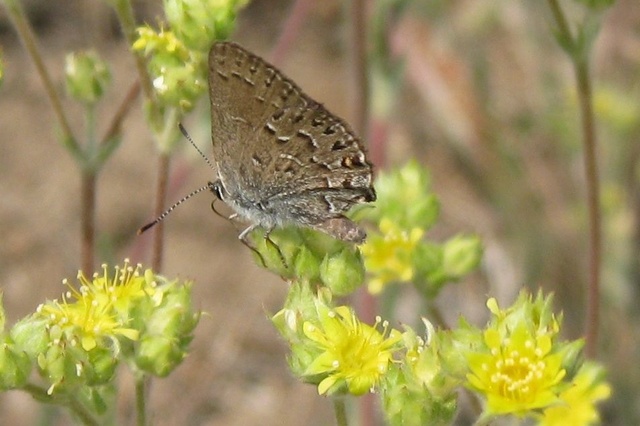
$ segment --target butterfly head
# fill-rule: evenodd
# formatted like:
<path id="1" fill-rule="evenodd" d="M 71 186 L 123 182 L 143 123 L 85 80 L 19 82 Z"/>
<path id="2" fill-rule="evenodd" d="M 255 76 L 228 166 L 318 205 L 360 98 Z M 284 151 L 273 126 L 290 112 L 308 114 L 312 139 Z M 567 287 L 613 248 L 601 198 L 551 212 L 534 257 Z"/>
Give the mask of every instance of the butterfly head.
<path id="1" fill-rule="evenodd" d="M 224 201 L 226 193 L 226 191 L 220 179 L 217 180 L 213 182 L 208 182 L 208 185 L 207 185 L 209 189 L 219 200 Z"/>

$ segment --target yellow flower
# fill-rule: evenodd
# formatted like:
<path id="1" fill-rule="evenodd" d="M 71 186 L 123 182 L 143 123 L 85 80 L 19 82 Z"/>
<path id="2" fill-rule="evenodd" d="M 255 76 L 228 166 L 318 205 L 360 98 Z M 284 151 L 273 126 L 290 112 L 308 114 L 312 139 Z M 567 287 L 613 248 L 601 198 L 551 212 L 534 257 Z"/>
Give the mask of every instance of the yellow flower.
<path id="1" fill-rule="evenodd" d="M 594 404 L 598 402 L 609 398 L 611 394 L 611 387 L 600 377 L 602 369 L 597 365 L 590 363 L 585 363 L 574 378 L 569 388 L 560 393 L 560 397 L 561 403 L 546 409 L 545 410 L 539 425 L 544 426 L 586 426 L 599 423 L 599 415 Z"/>
<path id="2" fill-rule="evenodd" d="M 559 384 L 566 373 L 562 366 L 562 354 L 552 352 L 554 338 L 557 332 L 557 327 L 535 327 L 530 318 L 522 317 L 514 323 L 514 327 L 504 327 L 502 320 L 513 320 L 514 316 L 508 317 L 508 311 L 493 312 L 499 321 L 484 332 L 485 350 L 466 354 L 471 372 L 466 376 L 470 387 L 487 397 L 487 411 L 491 414 L 512 414 L 523 415 L 532 410 L 546 407 L 559 402 L 558 394 L 560 389 Z M 497 305 L 491 299 L 488 304 L 497 309 Z"/>
<path id="3" fill-rule="evenodd" d="M 151 296 L 154 292 L 154 283 L 140 274 L 141 265 L 132 268 L 126 259 L 123 268 L 116 267 L 114 276 L 110 276 L 106 265 L 102 265 L 103 275 L 94 274 L 94 278 L 90 281 L 79 271 L 78 278 L 81 287 L 76 288 L 65 279 L 63 282 L 69 289 L 60 302 L 56 300 L 39 306 L 37 314 L 49 320 L 48 328 L 60 339 L 65 338 L 74 342 L 79 342 L 84 350 L 88 351 L 94 348 L 104 340 L 115 340 L 119 335 L 135 341 L 138 337 L 138 331 L 125 326 L 128 319 L 128 309 L 131 303 L 137 298 Z"/>
<path id="4" fill-rule="evenodd" d="M 349 393 L 356 395 L 361 395 L 373 389 L 387 372 L 389 364 L 392 360 L 394 347 L 401 339 L 401 334 L 395 330 L 389 330 L 386 322 L 382 323 L 379 317 L 373 327 L 359 321 L 352 309 L 346 306 L 342 306 L 332 309 L 325 306 L 319 306 L 319 327 L 308 321 L 303 324 L 304 333 L 321 352 L 309 366 L 304 374 L 309 376 L 322 375 L 327 375 L 318 385 L 318 394 L 329 394 L 342 390 L 345 385 Z M 381 323 L 383 327 L 382 333 L 377 329 Z"/>
<path id="5" fill-rule="evenodd" d="M 360 248 L 365 260 L 365 268 L 372 276 L 368 286 L 370 293 L 375 294 L 381 292 L 385 284 L 396 281 L 405 282 L 412 280 L 415 272 L 413 261 L 413 253 L 424 233 L 422 229 L 414 228 L 409 232 L 404 231 L 398 227 L 396 223 L 384 217 L 380 222 L 381 235 L 371 235 L 366 243 Z"/>

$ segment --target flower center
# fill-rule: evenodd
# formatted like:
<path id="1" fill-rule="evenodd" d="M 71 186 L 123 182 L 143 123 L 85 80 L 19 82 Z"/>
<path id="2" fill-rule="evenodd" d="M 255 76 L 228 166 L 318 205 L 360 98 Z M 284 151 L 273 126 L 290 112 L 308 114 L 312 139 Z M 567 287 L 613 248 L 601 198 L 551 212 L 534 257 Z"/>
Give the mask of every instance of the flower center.
<path id="1" fill-rule="evenodd" d="M 490 377 L 493 387 L 503 396 L 510 399 L 525 402 L 534 398 L 541 382 L 544 377 L 545 363 L 537 356 L 539 351 L 532 350 L 533 346 L 529 341 L 523 352 L 505 347 L 500 355 L 497 348 L 493 350 L 496 356 L 496 360 L 492 368 L 493 372 Z"/>

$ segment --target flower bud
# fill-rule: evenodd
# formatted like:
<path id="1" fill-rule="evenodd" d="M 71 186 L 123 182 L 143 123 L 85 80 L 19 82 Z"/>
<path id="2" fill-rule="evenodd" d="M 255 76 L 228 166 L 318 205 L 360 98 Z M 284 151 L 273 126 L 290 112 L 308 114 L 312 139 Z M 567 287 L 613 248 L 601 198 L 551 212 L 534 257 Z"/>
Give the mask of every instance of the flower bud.
<path id="1" fill-rule="evenodd" d="M 0 390 L 6 390 L 20 388 L 25 385 L 30 374 L 32 366 L 32 363 L 27 354 L 19 349 L 13 344 L 11 344 L 10 339 L 5 338 L 0 344 Z"/>
<path id="2" fill-rule="evenodd" d="M 191 333 L 199 321 L 200 315 L 192 311 L 191 300 L 191 285 L 178 285 L 174 282 L 166 284 L 164 288 L 157 288 L 165 293 L 160 305 L 153 310 L 147 318 L 145 330 L 141 334 L 136 351 L 136 363 L 141 369 L 161 377 L 168 375 L 186 357 L 188 346 L 192 338 Z"/>
<path id="3" fill-rule="evenodd" d="M 234 27 L 237 10 L 247 1 L 237 0 L 164 0 L 165 13 L 172 29 L 180 40 L 190 49 L 206 52 L 216 39 L 224 39 L 228 37 Z"/>
<path id="4" fill-rule="evenodd" d="M 443 251 L 443 270 L 450 280 L 459 279 L 477 267 L 482 257 L 482 247 L 480 239 L 476 236 L 456 236 L 444 244 Z"/>
<path id="5" fill-rule="evenodd" d="M 50 335 L 46 329 L 47 320 L 37 316 L 32 315 L 24 318 L 14 325 L 10 331 L 11 338 L 15 344 L 17 348 L 26 353 L 31 359 L 36 359 L 38 355 L 46 351 L 49 343 L 51 342 Z"/>
<path id="6" fill-rule="evenodd" d="M 88 51 L 84 52 L 74 52 L 67 55 L 65 62 L 65 71 L 66 89 L 69 95 L 75 99 L 86 104 L 95 104 L 103 95 L 106 88 L 109 84 L 111 80 L 111 74 L 105 62 L 101 60 L 94 51 Z"/>
<path id="7" fill-rule="evenodd" d="M 331 291 L 335 296 L 344 296 L 350 294 L 362 284 L 364 280 L 364 267 L 362 259 L 359 252 L 349 248 L 345 248 L 338 253 L 325 257 L 320 267 L 320 276 L 321 280 Z"/>

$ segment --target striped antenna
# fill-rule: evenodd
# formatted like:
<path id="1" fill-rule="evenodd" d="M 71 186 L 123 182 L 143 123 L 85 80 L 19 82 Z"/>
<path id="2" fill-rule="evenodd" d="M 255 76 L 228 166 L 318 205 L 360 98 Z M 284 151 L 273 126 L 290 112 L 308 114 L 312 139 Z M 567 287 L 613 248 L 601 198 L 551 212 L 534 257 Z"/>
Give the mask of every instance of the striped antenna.
<path id="1" fill-rule="evenodd" d="M 204 186 L 195 190 L 175 203 L 161 214 L 156 219 L 140 228 L 136 233 L 139 235 L 151 228 L 163 220 L 177 207 L 192 197 L 205 190 L 213 190 L 213 184 L 210 182 Z M 182 124 L 180 122 L 178 126 L 181 132 L 197 151 L 211 168 L 215 169 L 211 162 L 204 154 L 194 142 Z"/>
<path id="2" fill-rule="evenodd" d="M 151 222 L 141 227 L 137 232 L 138 236 L 163 220 L 177 207 L 181 204 L 186 201 L 190 198 L 205 190 L 211 189 L 211 183 L 204 186 L 193 191 L 189 194 L 178 201 L 166 210 L 159 216 Z"/>
<path id="3" fill-rule="evenodd" d="M 211 168 L 215 170 L 215 168 L 209 159 L 199 148 L 194 142 L 193 140 L 184 127 L 181 123 L 177 123 L 180 130 L 186 139 L 188 140 L 201 156 L 210 167 Z"/>

